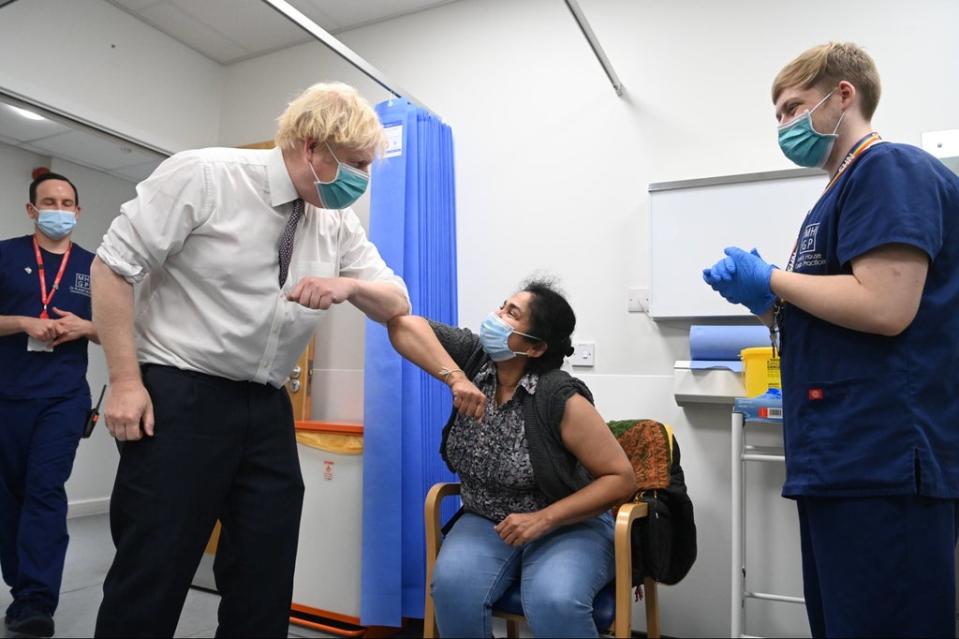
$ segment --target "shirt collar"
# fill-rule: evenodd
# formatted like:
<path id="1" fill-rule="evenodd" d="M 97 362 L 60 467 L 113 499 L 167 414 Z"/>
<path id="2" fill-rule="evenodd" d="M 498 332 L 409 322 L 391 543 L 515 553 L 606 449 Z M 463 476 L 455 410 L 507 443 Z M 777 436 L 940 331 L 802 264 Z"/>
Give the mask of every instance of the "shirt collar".
<path id="1" fill-rule="evenodd" d="M 282 150 L 278 147 L 270 150 L 267 161 L 268 186 L 270 195 L 271 205 L 275 207 L 291 202 L 299 197 L 291 179 L 282 155 Z"/>
<path id="2" fill-rule="evenodd" d="M 474 383 L 478 385 L 486 383 L 495 383 L 496 367 L 494 362 L 488 361 L 480 370 L 474 379 Z M 517 388 L 521 387 L 530 395 L 535 394 L 539 375 L 532 372 L 527 372 L 521 378 L 518 383 Z"/>

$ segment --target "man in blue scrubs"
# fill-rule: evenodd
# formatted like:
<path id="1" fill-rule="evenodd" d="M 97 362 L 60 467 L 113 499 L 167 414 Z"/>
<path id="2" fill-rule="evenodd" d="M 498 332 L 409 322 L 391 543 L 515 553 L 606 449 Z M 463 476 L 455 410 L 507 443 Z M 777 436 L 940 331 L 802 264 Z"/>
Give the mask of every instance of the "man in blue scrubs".
<path id="1" fill-rule="evenodd" d="M 72 230 L 80 213 L 75 186 L 66 178 L 48 171 L 30 183 L 27 214 L 36 226 L 34 234 L 0 241 L 0 448 L 0 561 L 3 577 L 14 599 L 4 615 L 8 631 L 22 635 L 51 636 L 54 630 L 53 615 L 57 606 L 68 539 L 66 524 L 67 501 L 64 485 L 69 476 L 91 403 L 86 377 L 88 340 L 98 339 L 91 320 L 90 270 L 93 254 L 70 242 Z"/>
<path id="2" fill-rule="evenodd" d="M 725 258 L 703 272 L 707 282 L 732 303 L 743 303 L 780 334 L 787 476 L 783 495 L 798 500 L 806 609 L 814 636 L 955 636 L 955 553 L 959 513 L 959 271 L 959 178 L 934 157 L 915 147 L 883 141 L 870 125 L 881 91 L 874 61 L 855 44 L 831 43 L 806 51 L 780 71 L 772 87 L 781 147 L 787 157 L 801 166 L 824 168 L 829 176 L 823 193 L 806 216 L 785 269 L 773 268 L 756 253 L 729 247 Z"/>

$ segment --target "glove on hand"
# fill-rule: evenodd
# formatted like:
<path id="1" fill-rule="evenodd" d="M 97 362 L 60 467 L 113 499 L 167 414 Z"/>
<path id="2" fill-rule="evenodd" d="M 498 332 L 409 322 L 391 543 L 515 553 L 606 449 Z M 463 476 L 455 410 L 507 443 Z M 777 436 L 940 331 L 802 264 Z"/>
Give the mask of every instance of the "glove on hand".
<path id="1" fill-rule="evenodd" d="M 775 297 L 770 290 L 770 277 L 774 267 L 763 260 L 755 248 L 748 253 L 737 247 L 727 247 L 724 252 L 727 256 L 711 267 L 703 270 L 703 279 L 729 302 L 746 305 L 753 314 L 762 315 L 774 305 Z"/>

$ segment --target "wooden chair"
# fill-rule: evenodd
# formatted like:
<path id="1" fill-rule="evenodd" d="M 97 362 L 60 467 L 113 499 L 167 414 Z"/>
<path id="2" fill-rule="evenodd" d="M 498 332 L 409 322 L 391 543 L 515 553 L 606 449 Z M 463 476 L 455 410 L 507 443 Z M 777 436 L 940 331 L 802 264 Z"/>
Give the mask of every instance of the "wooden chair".
<path id="1" fill-rule="evenodd" d="M 614 536 L 616 572 L 615 580 L 598 594 L 594 603 L 594 618 L 599 629 L 611 628 L 615 637 L 631 637 L 632 588 L 631 583 L 632 558 L 631 549 L 631 530 L 634 520 L 648 515 L 646 503 L 634 502 L 621 505 L 616 518 Z M 434 565 L 441 545 L 440 504 L 443 498 L 460 494 L 460 483 L 436 483 L 430 490 L 425 501 L 426 557 L 426 594 L 424 616 L 424 638 L 438 637 L 433 602 L 430 591 Z M 508 638 L 518 637 L 519 623 L 524 620 L 519 597 L 519 584 L 511 587 L 493 607 L 493 616 L 506 619 Z M 644 583 L 647 636 L 651 639 L 660 638 L 656 581 L 646 577 Z"/>

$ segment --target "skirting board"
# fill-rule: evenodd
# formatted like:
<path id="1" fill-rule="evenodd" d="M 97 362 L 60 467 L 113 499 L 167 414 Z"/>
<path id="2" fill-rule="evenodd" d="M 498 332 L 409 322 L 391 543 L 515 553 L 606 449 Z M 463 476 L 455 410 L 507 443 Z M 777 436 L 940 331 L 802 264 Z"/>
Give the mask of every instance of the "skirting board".
<path id="1" fill-rule="evenodd" d="M 107 514 L 109 510 L 110 497 L 103 497 L 97 498 L 74 500 L 68 502 L 68 512 L 67 519 L 86 516 Z"/>

